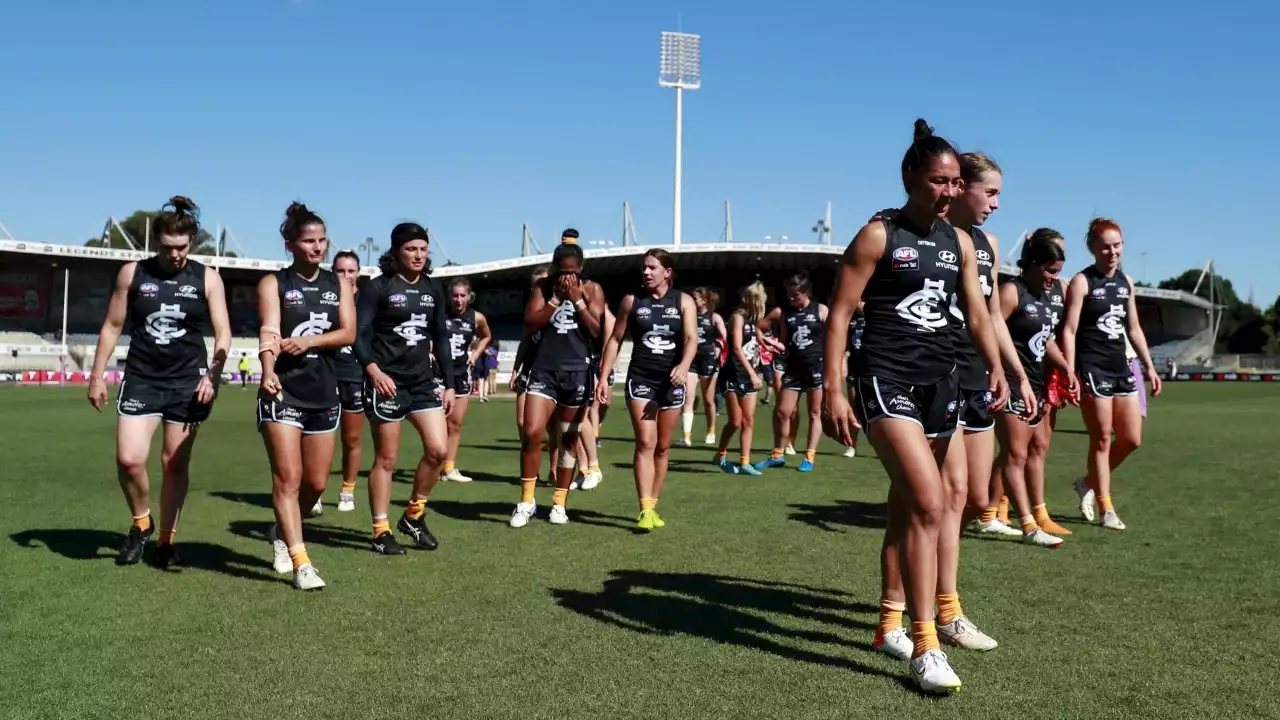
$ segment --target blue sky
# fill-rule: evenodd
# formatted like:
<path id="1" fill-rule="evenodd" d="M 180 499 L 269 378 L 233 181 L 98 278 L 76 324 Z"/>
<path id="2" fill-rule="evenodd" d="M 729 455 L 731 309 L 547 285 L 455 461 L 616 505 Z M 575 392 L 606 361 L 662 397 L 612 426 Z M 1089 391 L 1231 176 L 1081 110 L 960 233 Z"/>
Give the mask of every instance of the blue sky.
<path id="1" fill-rule="evenodd" d="M 685 240 L 716 240 L 722 232 L 724 199 L 732 200 L 736 240 L 813 237 L 809 229 L 831 199 L 837 242 L 845 243 L 871 211 L 902 201 L 897 169 L 916 116 L 925 117 L 960 148 L 988 151 L 1005 169 L 1005 196 L 987 228 L 1009 243 L 1025 228 L 1054 226 L 1068 238 L 1071 269 L 1087 262 L 1080 237 L 1091 214 L 1113 215 L 1126 229 L 1128 270 L 1153 282 L 1216 257 L 1221 271 L 1266 306 L 1280 293 L 1280 250 L 1272 221 L 1242 221 L 1277 207 L 1269 172 L 1277 161 L 1278 6 L 1263 1 L 1159 4 L 1081 1 L 1069 3 L 841 2 L 445 3 L 398 0 L 231 0 L 194 2 L 31 0 L 0 5 L 0 220 L 20 239 L 78 243 L 100 231 L 104 216 L 157 206 L 173 193 L 188 194 L 203 206 L 206 225 L 227 224 L 254 255 L 280 257 L 277 227 L 287 202 L 300 198 L 325 216 L 337 245 L 350 246 L 409 217 L 430 226 L 455 260 L 466 262 L 516 255 L 524 222 L 547 248 L 564 226 L 578 227 L 587 238 L 620 240 L 621 202 L 628 199 L 642 243 L 670 239 L 674 96 L 656 85 L 659 31 L 678 27 L 703 35 L 703 89 L 685 96 Z"/>

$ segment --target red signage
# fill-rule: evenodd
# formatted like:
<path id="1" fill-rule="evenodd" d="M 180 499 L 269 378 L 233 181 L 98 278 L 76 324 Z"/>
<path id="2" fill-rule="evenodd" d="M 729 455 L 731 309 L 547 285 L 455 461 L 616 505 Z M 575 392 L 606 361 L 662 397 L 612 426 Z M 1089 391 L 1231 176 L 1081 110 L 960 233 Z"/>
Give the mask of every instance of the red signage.
<path id="1" fill-rule="evenodd" d="M 45 271 L 20 271 L 15 270 L 0 272 L 0 317 L 9 318 L 41 318 L 46 316 L 46 306 L 49 290 L 49 274 Z"/>

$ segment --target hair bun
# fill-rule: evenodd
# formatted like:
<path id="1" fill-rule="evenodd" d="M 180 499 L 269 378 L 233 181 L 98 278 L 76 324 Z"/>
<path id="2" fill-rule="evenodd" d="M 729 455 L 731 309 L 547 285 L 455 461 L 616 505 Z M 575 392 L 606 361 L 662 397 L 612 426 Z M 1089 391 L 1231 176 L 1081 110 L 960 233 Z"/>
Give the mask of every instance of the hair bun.
<path id="1" fill-rule="evenodd" d="M 933 137 L 934 133 L 933 128 L 923 119 L 916 119 L 914 126 L 914 140 L 919 141 L 926 138 Z"/>
<path id="2" fill-rule="evenodd" d="M 168 205 L 172 207 L 176 213 L 183 213 L 193 215 L 198 215 L 199 210 L 197 205 L 190 198 L 183 196 L 177 195 L 170 198 Z"/>
<path id="3" fill-rule="evenodd" d="M 285 215 L 288 217 L 303 216 L 309 214 L 310 212 L 303 202 L 293 201 L 285 211 Z"/>

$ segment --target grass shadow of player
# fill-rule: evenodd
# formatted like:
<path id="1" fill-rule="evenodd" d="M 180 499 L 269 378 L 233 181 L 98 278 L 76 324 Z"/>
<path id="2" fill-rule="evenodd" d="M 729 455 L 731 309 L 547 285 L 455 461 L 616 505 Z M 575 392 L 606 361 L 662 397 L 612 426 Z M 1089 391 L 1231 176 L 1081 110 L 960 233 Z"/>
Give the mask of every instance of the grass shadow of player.
<path id="1" fill-rule="evenodd" d="M 826 505 L 792 504 L 788 506 L 792 511 L 788 518 L 828 532 L 842 532 L 839 526 L 872 529 L 885 529 L 887 522 L 887 503 L 870 503 L 858 501 L 838 500 L 834 504 Z"/>
<path id="2" fill-rule="evenodd" d="M 648 635 L 687 635 L 758 650 L 789 659 L 893 679 L 909 689 L 916 689 L 904 673 L 886 671 L 844 656 L 841 650 L 853 647 L 874 655 L 870 644 L 833 632 L 831 628 L 862 633 L 874 628 L 874 621 L 851 618 L 850 613 L 873 615 L 878 609 L 864 603 L 852 602 L 847 592 L 785 583 L 698 573 L 667 573 L 627 570 L 611 572 L 599 592 L 551 589 L 552 598 L 561 607 L 606 624 Z M 820 626 L 797 630 L 795 620 Z M 833 651 L 818 649 L 815 645 L 835 646 Z"/>
<path id="3" fill-rule="evenodd" d="M 486 451 L 493 451 L 497 452 L 510 453 L 513 457 L 521 451 L 518 439 L 513 445 L 470 444 L 463 442 L 462 448 L 472 449 Z"/>
<path id="4" fill-rule="evenodd" d="M 432 499 L 428 505 L 428 511 L 440 514 L 445 517 L 458 520 L 508 524 L 514 506 L 513 502 L 480 501 L 468 502 L 440 499 Z M 612 528 L 632 531 L 634 521 L 629 518 L 605 514 L 590 510 L 569 508 L 570 523 Z M 544 521 L 550 508 L 541 505 L 538 509 L 538 518 Z"/>
<path id="5" fill-rule="evenodd" d="M 252 492 L 224 491 L 210 491 L 209 494 L 213 497 L 229 501 L 267 509 L 273 509 L 272 493 Z"/>
<path id="6" fill-rule="evenodd" d="M 475 482 L 491 483 L 520 486 L 519 478 L 508 475 L 501 475 L 479 470 L 467 470 L 464 474 L 469 477 Z M 449 482 L 452 485 L 458 483 Z"/>
<path id="7" fill-rule="evenodd" d="M 370 539 L 368 535 L 348 528 L 325 524 L 308 519 L 304 524 L 304 538 L 306 543 L 341 549 L 351 549 L 368 550 Z M 269 532 L 273 522 L 263 521 L 237 520 L 229 523 L 229 531 L 236 536 L 262 543 L 264 547 L 264 555 L 270 551 L 268 545 L 270 537 Z"/>
<path id="8" fill-rule="evenodd" d="M 115 560 L 125 537 L 123 533 L 94 529 L 34 529 L 12 534 L 9 538 L 20 547 L 33 548 L 40 544 L 62 557 L 75 560 Z M 177 544 L 179 563 L 167 572 L 180 572 L 184 569 L 204 570 L 244 579 L 278 582 L 278 578 L 270 572 L 270 564 L 265 560 L 255 556 L 243 554 L 217 544 L 195 541 L 184 541 Z M 147 551 L 147 561 L 154 550 L 154 544 Z"/>
<path id="9" fill-rule="evenodd" d="M 669 458 L 668 465 L 669 471 L 693 474 L 719 474 L 724 473 L 720 468 L 705 460 L 698 461 Z M 634 470 L 634 464 L 630 462 L 612 462 L 612 467 L 629 471 Z"/>

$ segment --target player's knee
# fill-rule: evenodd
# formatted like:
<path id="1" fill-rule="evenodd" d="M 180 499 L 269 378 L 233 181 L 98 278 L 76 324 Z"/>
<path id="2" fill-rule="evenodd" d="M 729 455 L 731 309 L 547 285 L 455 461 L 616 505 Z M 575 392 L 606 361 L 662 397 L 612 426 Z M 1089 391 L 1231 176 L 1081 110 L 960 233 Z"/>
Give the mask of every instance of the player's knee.
<path id="1" fill-rule="evenodd" d="M 146 455 L 140 452 L 126 451 L 117 452 L 117 463 L 119 468 L 132 475 L 134 475 L 145 472 L 146 460 Z"/>
<path id="2" fill-rule="evenodd" d="M 636 448 L 638 452 L 645 454 L 654 454 L 657 449 L 658 445 L 656 436 L 642 435 L 637 435 L 636 440 Z"/>
<path id="3" fill-rule="evenodd" d="M 444 461 L 447 453 L 447 448 L 445 444 L 430 443 L 424 446 L 423 455 L 423 461 L 434 464 L 438 464 Z"/>
<path id="4" fill-rule="evenodd" d="M 183 453 L 169 453 L 167 452 L 162 455 L 162 471 L 168 476 L 185 476 L 189 468 L 190 455 Z"/>
<path id="5" fill-rule="evenodd" d="M 940 526 L 947 507 L 946 492 L 933 492 L 921 495 L 915 498 L 911 508 L 911 523 L 928 528 L 936 528 Z"/>

